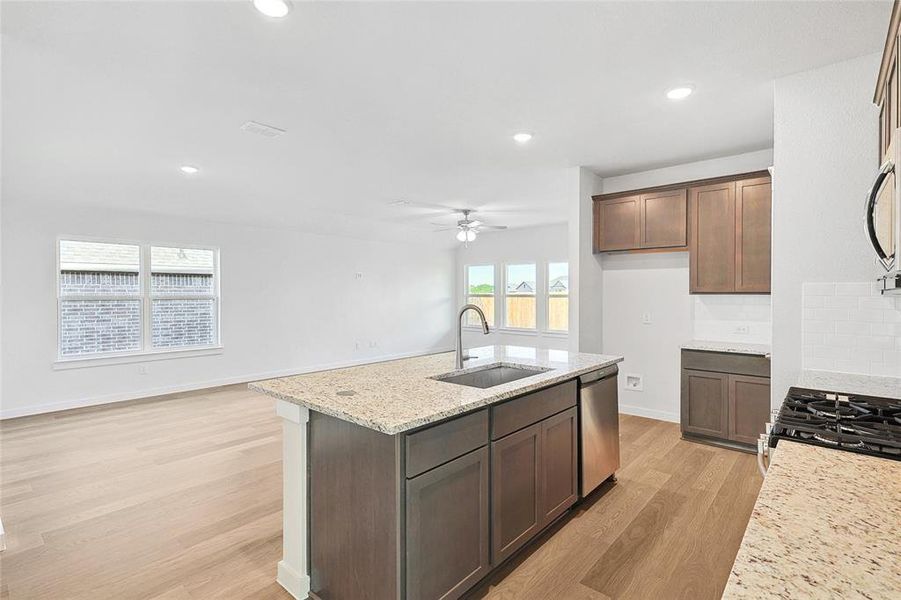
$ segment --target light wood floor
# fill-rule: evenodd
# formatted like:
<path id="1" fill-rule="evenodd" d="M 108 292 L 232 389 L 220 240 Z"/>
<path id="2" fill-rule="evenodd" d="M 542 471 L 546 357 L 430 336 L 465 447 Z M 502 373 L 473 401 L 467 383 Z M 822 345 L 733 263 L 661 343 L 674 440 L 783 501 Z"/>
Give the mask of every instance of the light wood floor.
<path id="1" fill-rule="evenodd" d="M 110 406 L 0 422 L 0 515 L 6 528 L 8 549 L 0 554 L 0 599 L 27 599 L 290 599 L 274 581 L 275 566 L 281 555 L 281 428 L 271 400 L 235 386 L 168 399 Z M 681 441 L 677 425 L 623 415 L 621 423 L 623 465 L 617 483 L 608 485 L 544 537 L 541 546 L 516 560 L 472 595 L 476 598 L 504 599 L 719 598 L 761 482 L 752 456 Z"/>

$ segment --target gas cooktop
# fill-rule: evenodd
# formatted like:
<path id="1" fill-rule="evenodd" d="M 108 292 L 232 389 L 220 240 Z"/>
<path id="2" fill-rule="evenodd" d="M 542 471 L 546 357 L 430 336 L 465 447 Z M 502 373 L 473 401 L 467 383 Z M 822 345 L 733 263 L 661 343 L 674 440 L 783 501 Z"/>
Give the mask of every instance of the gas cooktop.
<path id="1" fill-rule="evenodd" d="M 775 447 L 779 439 L 784 439 L 897 460 L 901 460 L 901 401 L 884 398 L 838 394 L 815 390 L 791 387 L 785 399 L 770 434 L 770 446 Z"/>

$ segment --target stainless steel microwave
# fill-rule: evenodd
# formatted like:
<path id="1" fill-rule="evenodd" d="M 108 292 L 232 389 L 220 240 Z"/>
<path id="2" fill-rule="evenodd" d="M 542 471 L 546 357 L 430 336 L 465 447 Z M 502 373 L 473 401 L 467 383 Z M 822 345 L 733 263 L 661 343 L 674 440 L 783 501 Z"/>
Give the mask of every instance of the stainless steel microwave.
<path id="1" fill-rule="evenodd" d="M 866 234 L 876 254 L 876 262 L 881 268 L 879 279 L 883 287 L 883 293 L 901 293 L 901 232 L 901 173 L 896 173 L 896 165 L 901 166 L 901 129 L 897 129 L 893 138 L 888 159 L 880 168 L 875 180 L 867 195 L 865 206 L 865 222 Z"/>

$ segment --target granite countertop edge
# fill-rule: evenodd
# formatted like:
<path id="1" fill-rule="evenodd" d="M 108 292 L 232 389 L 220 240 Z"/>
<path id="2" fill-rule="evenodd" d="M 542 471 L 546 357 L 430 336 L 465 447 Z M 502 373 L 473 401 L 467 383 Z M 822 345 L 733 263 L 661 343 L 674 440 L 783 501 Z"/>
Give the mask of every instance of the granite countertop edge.
<path id="1" fill-rule="evenodd" d="M 436 411 L 396 423 L 385 423 L 348 412 L 333 405 L 333 398 L 312 393 L 306 398 L 272 389 L 265 380 L 248 384 L 249 389 L 288 402 L 299 405 L 311 410 L 390 435 L 396 435 L 507 400 L 531 392 L 567 381 L 596 370 L 620 363 L 625 359 L 621 356 L 597 355 L 601 360 L 577 367 L 551 367 L 550 371 L 538 374 L 541 378 L 536 381 L 528 381 L 531 377 L 501 385 L 505 388 L 485 397 L 476 399 L 471 402 Z M 481 363 L 459 371 L 459 373 L 476 370 L 490 363 L 501 363 L 512 366 L 518 366 L 515 359 L 500 358 L 485 363 Z M 536 366 L 536 361 L 518 363 L 527 368 Z M 336 376 L 346 369 L 335 369 Z M 381 363 L 370 363 L 362 366 L 376 366 Z M 458 384 L 439 382 L 450 387 Z M 299 378 L 314 373 L 294 375 Z"/>
<path id="2" fill-rule="evenodd" d="M 771 345 L 754 343 L 732 342 L 709 340 L 691 340 L 681 345 L 681 349 L 712 352 L 718 352 L 764 356 L 769 358 L 771 354 Z"/>

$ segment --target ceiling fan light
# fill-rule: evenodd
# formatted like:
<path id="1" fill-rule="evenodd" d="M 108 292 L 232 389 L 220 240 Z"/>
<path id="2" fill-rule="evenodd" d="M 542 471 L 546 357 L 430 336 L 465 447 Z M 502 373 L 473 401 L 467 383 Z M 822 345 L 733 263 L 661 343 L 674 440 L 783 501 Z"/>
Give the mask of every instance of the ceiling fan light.
<path id="1" fill-rule="evenodd" d="M 475 231 L 471 229 L 465 231 L 465 241 L 468 242 L 474 242 L 477 236 L 476 231 Z"/>
<path id="2" fill-rule="evenodd" d="M 461 242 L 467 242 L 467 231 L 460 229 L 456 235 L 456 239 Z"/>

